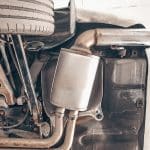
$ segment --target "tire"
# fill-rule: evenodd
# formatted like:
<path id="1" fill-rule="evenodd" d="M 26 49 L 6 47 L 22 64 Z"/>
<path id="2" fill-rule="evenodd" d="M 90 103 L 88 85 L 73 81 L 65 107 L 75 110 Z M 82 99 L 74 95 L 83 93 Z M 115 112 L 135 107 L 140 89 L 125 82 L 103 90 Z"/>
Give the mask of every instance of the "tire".
<path id="1" fill-rule="evenodd" d="M 54 5 L 52 0 L 0 0 L 0 33 L 3 34 L 17 34 L 36 35 L 51 35 L 54 31 L 54 10 L 53 12 Z"/>

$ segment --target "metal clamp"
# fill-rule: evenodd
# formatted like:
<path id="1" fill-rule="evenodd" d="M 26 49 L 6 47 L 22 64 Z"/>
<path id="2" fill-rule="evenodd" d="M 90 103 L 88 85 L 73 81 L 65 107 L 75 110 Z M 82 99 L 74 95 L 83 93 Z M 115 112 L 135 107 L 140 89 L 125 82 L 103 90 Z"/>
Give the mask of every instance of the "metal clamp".
<path id="1" fill-rule="evenodd" d="M 79 113 L 79 117 L 89 117 L 87 116 L 91 117 L 97 121 L 99 121 L 103 120 L 104 116 L 102 112 L 99 108 L 94 108 L 96 109 L 87 110 L 89 111 L 81 112 Z"/>

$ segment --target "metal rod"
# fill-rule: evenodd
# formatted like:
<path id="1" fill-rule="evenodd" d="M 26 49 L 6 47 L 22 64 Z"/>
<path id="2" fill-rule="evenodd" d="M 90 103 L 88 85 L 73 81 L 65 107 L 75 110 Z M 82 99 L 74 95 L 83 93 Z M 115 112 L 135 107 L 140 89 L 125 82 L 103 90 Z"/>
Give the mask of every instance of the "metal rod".
<path id="1" fill-rule="evenodd" d="M 0 45 L 0 49 L 5 63 L 7 70 L 7 74 L 10 74 L 11 72 L 10 66 L 9 63 L 5 49 L 4 43 Z"/>
<path id="2" fill-rule="evenodd" d="M 13 45 L 16 58 L 18 65 L 20 71 L 19 71 L 21 75 L 24 88 L 26 94 L 29 100 L 30 100 L 29 103 L 30 112 L 32 113 L 33 109 L 33 107 L 37 107 L 36 108 L 38 115 L 40 114 L 40 110 L 38 105 L 38 101 L 36 96 L 33 84 L 30 73 L 28 65 L 26 56 L 22 41 L 21 36 L 19 35 L 12 35 Z"/>
<path id="3" fill-rule="evenodd" d="M 16 58 L 15 54 L 13 53 L 15 53 L 14 50 L 14 44 L 12 42 L 12 36 L 11 35 L 7 35 L 7 40 L 9 41 L 5 43 L 8 48 L 8 49 L 10 53 L 11 58 L 16 68 L 16 69 L 18 72 L 19 77 L 21 78 L 20 72 Z"/>

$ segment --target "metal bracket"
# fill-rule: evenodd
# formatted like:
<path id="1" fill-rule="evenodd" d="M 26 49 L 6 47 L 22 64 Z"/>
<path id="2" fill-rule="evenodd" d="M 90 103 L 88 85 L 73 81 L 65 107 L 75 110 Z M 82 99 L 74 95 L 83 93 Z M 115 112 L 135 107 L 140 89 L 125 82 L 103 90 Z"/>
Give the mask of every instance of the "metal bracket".
<path id="1" fill-rule="evenodd" d="M 87 111 L 81 112 L 79 112 L 79 117 L 91 117 L 97 121 L 99 121 L 103 120 L 104 116 L 102 111 L 101 111 L 99 107 L 96 107 L 92 109 Z"/>

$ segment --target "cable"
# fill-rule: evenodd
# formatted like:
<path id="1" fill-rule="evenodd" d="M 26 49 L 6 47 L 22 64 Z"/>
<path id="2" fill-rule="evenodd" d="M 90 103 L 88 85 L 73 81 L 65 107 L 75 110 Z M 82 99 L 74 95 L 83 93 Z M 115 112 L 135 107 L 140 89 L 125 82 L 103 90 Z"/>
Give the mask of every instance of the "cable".
<path id="1" fill-rule="evenodd" d="M 28 115 L 29 111 L 29 109 L 27 109 L 27 111 L 24 117 L 21 121 L 14 125 L 8 126 L 0 126 L 0 129 L 8 129 L 15 128 L 21 125 L 26 119 Z"/>

